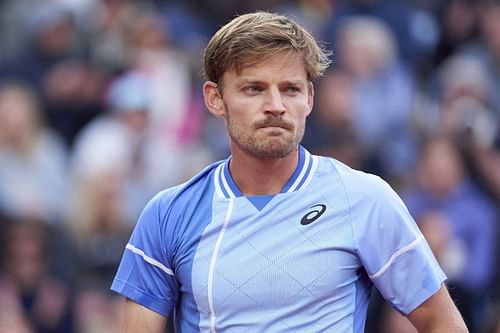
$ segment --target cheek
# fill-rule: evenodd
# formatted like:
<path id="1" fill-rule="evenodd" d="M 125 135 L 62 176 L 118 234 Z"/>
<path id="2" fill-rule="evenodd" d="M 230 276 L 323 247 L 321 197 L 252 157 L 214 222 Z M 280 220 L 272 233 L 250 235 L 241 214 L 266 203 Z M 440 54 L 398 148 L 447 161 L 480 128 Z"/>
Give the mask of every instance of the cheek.
<path id="1" fill-rule="evenodd" d="M 250 124 L 252 120 L 252 115 L 254 115 L 257 103 L 244 102 L 238 101 L 234 102 L 232 101 L 224 104 L 225 108 L 225 116 L 226 120 L 231 119 L 232 122 L 245 123 Z"/>
<path id="2" fill-rule="evenodd" d="M 293 117 L 295 121 L 295 122 L 300 123 L 304 122 L 311 112 L 311 110 L 307 104 L 300 104 L 295 107 L 293 113 L 291 113 L 291 117 Z"/>
<path id="3" fill-rule="evenodd" d="M 236 112 L 233 110 L 231 111 L 226 111 L 226 115 L 225 116 L 226 122 L 230 123 L 231 124 L 240 126 L 245 127 L 249 126 L 250 122 L 250 121 L 246 115 L 242 112 Z"/>
<path id="4" fill-rule="evenodd" d="M 305 113 L 306 115 L 310 112 L 311 108 L 312 97 L 307 94 L 302 94 L 299 96 L 289 97 L 285 99 L 285 106 L 289 111 L 294 113 L 295 114 L 301 114 Z"/>
<path id="5" fill-rule="evenodd" d="M 229 131 L 236 133 L 242 133 L 247 132 L 251 129 L 252 125 L 251 120 L 246 117 L 245 113 L 239 112 L 235 112 L 235 109 L 230 111 L 226 111 L 225 118 L 226 125 Z"/>

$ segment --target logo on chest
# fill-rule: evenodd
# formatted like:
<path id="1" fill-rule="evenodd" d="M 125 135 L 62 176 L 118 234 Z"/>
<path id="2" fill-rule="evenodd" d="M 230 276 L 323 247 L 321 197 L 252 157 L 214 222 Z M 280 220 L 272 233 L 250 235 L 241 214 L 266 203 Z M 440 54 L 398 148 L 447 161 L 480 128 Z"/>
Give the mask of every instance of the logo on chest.
<path id="1" fill-rule="evenodd" d="M 300 224 L 303 225 L 308 225 L 312 223 L 318 219 L 320 217 L 321 217 L 326 210 L 326 205 L 322 204 L 319 204 L 309 207 L 314 210 L 312 210 L 305 214 L 301 219 Z"/>

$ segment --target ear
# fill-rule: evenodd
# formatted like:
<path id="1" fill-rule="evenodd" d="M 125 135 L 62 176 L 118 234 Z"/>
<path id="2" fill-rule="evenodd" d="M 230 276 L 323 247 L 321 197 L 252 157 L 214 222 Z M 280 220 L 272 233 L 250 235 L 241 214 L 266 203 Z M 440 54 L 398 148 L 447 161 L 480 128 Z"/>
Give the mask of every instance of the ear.
<path id="1" fill-rule="evenodd" d="M 211 81 L 206 81 L 203 86 L 203 92 L 205 104 L 210 113 L 211 113 L 217 117 L 224 117 L 225 113 L 225 109 L 223 100 L 217 84 Z"/>
<path id="2" fill-rule="evenodd" d="M 310 116 L 308 115 L 312 112 L 314 101 L 314 86 L 312 82 L 308 82 L 307 104 L 306 109 L 306 116 Z"/>

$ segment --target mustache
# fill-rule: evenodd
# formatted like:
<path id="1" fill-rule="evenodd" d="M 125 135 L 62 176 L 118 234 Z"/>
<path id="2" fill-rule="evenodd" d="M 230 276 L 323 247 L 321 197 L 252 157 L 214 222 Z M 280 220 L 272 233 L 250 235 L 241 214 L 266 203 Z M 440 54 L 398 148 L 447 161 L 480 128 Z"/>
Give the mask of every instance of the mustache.
<path id="1" fill-rule="evenodd" d="M 290 122 L 280 117 L 268 117 L 266 118 L 258 121 L 254 123 L 255 128 L 272 127 L 279 127 L 284 128 L 289 130 L 293 128 L 293 123 Z"/>

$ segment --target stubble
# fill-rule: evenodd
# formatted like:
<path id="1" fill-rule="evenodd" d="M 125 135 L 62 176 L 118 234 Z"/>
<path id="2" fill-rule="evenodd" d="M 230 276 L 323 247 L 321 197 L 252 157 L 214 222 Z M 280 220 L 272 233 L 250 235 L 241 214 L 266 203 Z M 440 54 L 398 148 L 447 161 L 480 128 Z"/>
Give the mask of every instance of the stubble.
<path id="1" fill-rule="evenodd" d="M 233 143 L 237 145 L 242 150 L 257 157 L 276 158 L 284 158 L 293 152 L 298 146 L 304 136 L 305 126 L 305 120 L 295 126 L 293 123 L 286 121 L 281 117 L 277 116 L 269 116 L 262 120 L 245 125 L 239 124 L 233 121 L 228 112 L 226 112 L 225 120 L 228 133 Z M 274 132 L 272 129 L 262 129 L 269 126 L 278 127 Z"/>

